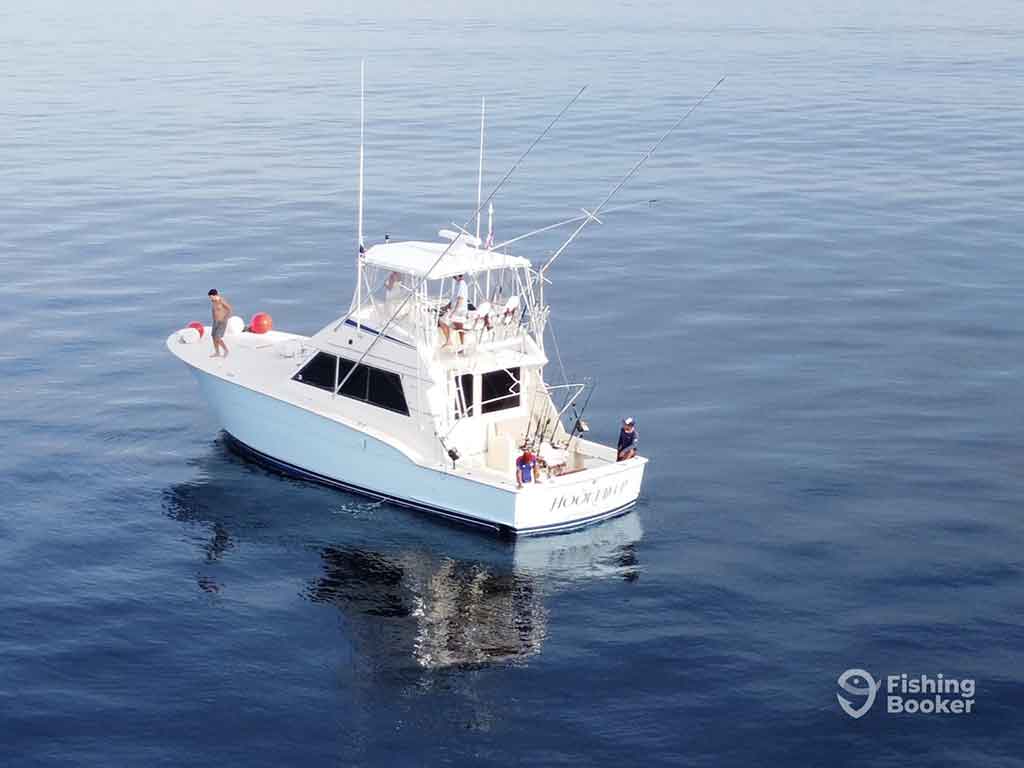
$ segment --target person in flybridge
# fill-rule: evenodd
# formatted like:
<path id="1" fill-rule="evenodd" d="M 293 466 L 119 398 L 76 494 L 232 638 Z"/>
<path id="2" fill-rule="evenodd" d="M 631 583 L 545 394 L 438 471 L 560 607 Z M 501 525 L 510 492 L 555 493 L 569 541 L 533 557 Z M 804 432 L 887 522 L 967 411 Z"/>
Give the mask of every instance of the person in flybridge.
<path id="1" fill-rule="evenodd" d="M 460 344 L 464 344 L 464 329 L 467 318 L 468 302 L 468 289 L 463 275 L 456 275 L 453 282 L 452 293 L 449 303 L 443 308 L 438 322 L 445 339 L 443 347 L 451 346 L 451 332 L 453 328 L 458 331 Z"/>

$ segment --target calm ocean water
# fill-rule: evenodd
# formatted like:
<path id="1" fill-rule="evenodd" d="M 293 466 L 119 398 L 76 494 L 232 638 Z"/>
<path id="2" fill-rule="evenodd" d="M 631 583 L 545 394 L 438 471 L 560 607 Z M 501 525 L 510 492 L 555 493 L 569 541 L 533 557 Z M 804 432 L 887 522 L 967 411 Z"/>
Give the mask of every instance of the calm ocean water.
<path id="1" fill-rule="evenodd" d="M 464 5 L 298 3 L 13 3 L 0 9 L 0 436 L 0 764 L 5 766 L 560 765 L 1024 765 L 1024 555 L 1024 320 L 1024 10 L 1018 2 L 860 3 L 841 9 L 810 3 Z M 496 199 L 497 234 L 510 236 L 595 205 L 668 124 L 724 73 L 730 76 L 617 200 L 659 199 L 657 206 L 609 216 L 560 259 L 550 292 L 560 347 L 569 374 L 598 379 L 589 415 L 599 437 L 611 439 L 622 414 L 635 415 L 651 465 L 638 511 L 584 533 L 512 544 L 268 472 L 230 453 L 204 409 L 189 373 L 163 349 L 168 332 L 208 313 L 205 290 L 216 285 L 246 314 L 266 309 L 280 328 L 311 333 L 346 308 L 352 290 L 359 58 L 367 57 L 367 239 L 422 238 L 468 216 L 474 199 L 479 96 L 488 96 L 487 182 L 493 183 L 581 84 L 589 89 Z M 977 679 L 976 712 L 963 716 L 895 715 L 879 704 L 857 721 L 838 707 L 837 676 L 847 669 Z M 558 242 L 540 237 L 526 253 L 539 259 Z"/>

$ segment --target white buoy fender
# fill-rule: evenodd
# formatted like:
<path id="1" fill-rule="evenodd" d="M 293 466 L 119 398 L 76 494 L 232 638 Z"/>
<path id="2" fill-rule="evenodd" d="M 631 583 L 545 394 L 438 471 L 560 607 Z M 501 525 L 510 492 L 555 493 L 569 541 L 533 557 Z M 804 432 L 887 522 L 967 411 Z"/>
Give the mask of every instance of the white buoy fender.
<path id="1" fill-rule="evenodd" d="M 198 330 L 190 326 L 179 331 L 177 336 L 179 343 L 190 344 L 199 342 L 200 338 L 200 334 Z"/>
<path id="2" fill-rule="evenodd" d="M 237 335 L 243 332 L 245 328 L 245 322 L 241 316 L 232 316 L 227 322 L 225 331 L 225 335 Z"/>

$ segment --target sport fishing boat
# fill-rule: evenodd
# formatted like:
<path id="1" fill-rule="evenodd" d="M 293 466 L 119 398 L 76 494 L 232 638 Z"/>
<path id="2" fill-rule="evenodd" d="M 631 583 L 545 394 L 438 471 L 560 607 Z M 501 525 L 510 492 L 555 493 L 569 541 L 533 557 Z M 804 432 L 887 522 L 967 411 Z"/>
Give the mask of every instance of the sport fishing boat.
<path id="1" fill-rule="evenodd" d="M 639 495 L 646 459 L 638 456 L 619 463 L 616 449 L 584 439 L 585 422 L 577 421 L 567 430 L 563 423 L 566 408 L 555 405 L 559 390 L 577 396 L 580 386 L 548 386 L 543 377 L 548 360 L 542 343 L 544 310 L 532 291 L 535 274 L 528 259 L 460 243 L 397 242 L 371 246 L 359 260 L 360 290 L 350 311 L 310 337 L 278 331 L 228 333 L 229 357 L 213 358 L 195 327 L 171 333 L 166 346 L 194 372 L 201 391 L 226 433 L 245 451 L 281 470 L 412 508 L 521 535 L 568 530 L 627 511 Z M 447 287 L 456 275 L 465 275 L 472 305 L 462 336 L 451 330 L 452 343 L 445 348 L 437 320 Z M 536 481 L 518 487 L 515 461 L 523 444 L 529 445 L 545 465 Z M 499 305 L 484 297 L 506 295 Z"/>
<path id="2" fill-rule="evenodd" d="M 683 118 L 676 122 L 598 207 L 579 216 L 496 245 L 493 241 L 493 197 L 511 173 L 482 201 L 483 114 L 477 208 L 464 227 L 439 231 L 439 241 L 380 242 L 366 249 L 362 232 L 364 102 L 361 98 L 356 289 L 349 310 L 311 336 L 273 330 L 255 322 L 243 331 L 240 318 L 228 322 L 229 357 L 209 357 L 209 345 L 199 342 L 211 329 L 198 324 L 171 333 L 166 342 L 169 351 L 189 366 L 222 428 L 242 451 L 279 470 L 406 507 L 514 535 L 545 534 L 571 530 L 624 513 L 638 501 L 647 458 L 636 456 L 620 461 L 616 448 L 589 440 L 578 402 L 586 385 L 546 381 L 545 331 L 551 308 L 543 301 L 548 268 L 585 226 L 606 211 L 606 204 Z M 579 225 L 542 267 L 511 251 L 511 244 L 527 236 L 571 223 Z M 519 484 L 516 460 L 525 446 L 539 458 L 535 482 Z M 480 240 L 481 210 L 489 208 L 488 238 Z M 467 305 L 465 313 L 453 315 L 450 304 L 461 295 Z M 544 129 L 543 137 L 568 106 Z M 467 231 L 475 218 L 476 235 Z"/>

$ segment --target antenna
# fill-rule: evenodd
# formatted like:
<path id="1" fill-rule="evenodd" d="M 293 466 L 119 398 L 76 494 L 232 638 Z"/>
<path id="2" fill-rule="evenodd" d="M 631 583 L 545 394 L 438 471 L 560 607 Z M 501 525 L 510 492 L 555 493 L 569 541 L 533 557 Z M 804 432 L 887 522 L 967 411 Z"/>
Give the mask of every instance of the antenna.
<path id="1" fill-rule="evenodd" d="M 364 136 L 365 114 L 365 58 L 361 62 L 360 95 L 360 136 L 358 182 L 358 204 L 357 243 L 358 253 L 362 254 L 364 248 L 363 231 L 364 165 Z"/>
<path id="2" fill-rule="evenodd" d="M 481 101 L 480 145 L 479 154 L 478 184 L 477 195 L 476 234 L 477 245 L 479 245 L 481 224 L 482 192 L 483 161 L 484 151 L 484 133 L 485 115 L 486 97 L 484 96 Z"/>
<path id="3" fill-rule="evenodd" d="M 490 202 L 488 209 L 489 222 L 488 227 L 487 247 L 489 250 L 494 248 L 493 238 L 494 234 L 494 207 L 493 202 Z"/>

